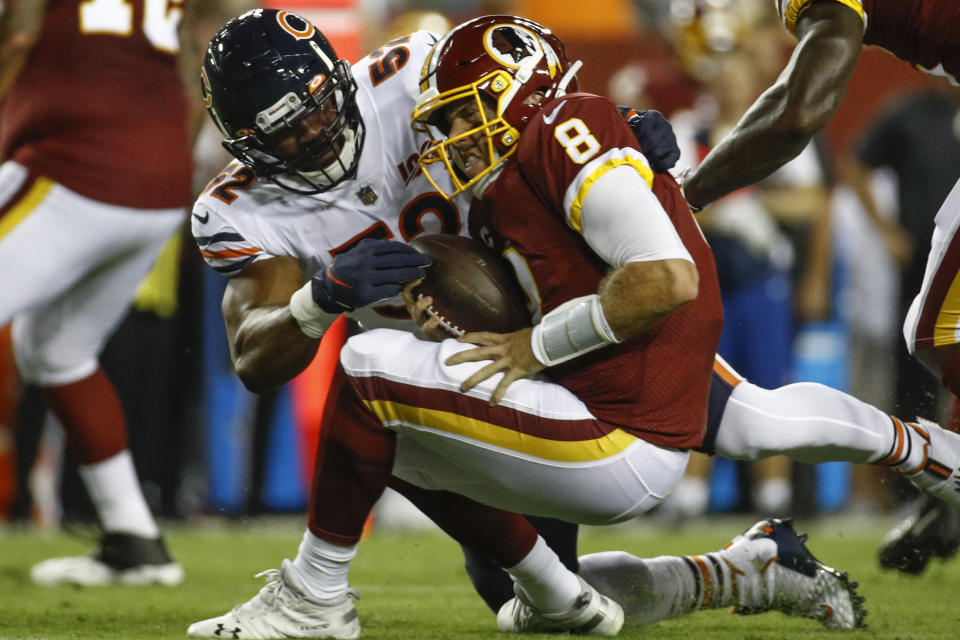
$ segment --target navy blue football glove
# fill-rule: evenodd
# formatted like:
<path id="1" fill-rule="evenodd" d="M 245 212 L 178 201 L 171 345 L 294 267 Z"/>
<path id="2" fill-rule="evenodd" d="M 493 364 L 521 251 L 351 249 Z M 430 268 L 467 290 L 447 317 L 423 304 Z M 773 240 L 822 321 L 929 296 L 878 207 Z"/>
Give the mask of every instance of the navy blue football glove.
<path id="1" fill-rule="evenodd" d="M 654 171 L 659 172 L 665 171 L 673 167 L 680 157 L 680 151 L 671 124 L 658 110 L 645 110 L 637 111 L 630 107 L 620 105 L 618 109 L 631 128 L 644 154 Z"/>
<path id="2" fill-rule="evenodd" d="M 399 294 L 404 284 L 425 277 L 425 268 L 432 261 L 430 256 L 398 241 L 379 239 L 365 239 L 348 251 L 335 257 L 333 263 L 313 277 L 311 286 L 312 298 L 319 307 L 328 313 L 337 313 L 353 310 L 383 299 Z"/>

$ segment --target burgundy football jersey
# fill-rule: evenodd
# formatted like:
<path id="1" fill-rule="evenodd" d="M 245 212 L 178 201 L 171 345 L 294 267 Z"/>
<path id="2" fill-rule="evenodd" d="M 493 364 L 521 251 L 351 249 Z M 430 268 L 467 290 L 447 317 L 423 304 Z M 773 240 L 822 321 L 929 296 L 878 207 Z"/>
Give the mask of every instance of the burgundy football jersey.
<path id="1" fill-rule="evenodd" d="M 922 70 L 938 75 L 947 75 L 955 81 L 960 80 L 960 3 L 956 0 L 836 0 L 858 12 L 865 21 L 864 43 L 881 47 Z M 788 29 L 793 33 L 797 21 L 811 0 L 776 0 L 779 11 Z"/>
<path id="2" fill-rule="evenodd" d="M 188 205 L 191 197 L 192 158 L 187 129 L 187 97 L 177 71 L 177 29 L 185 4 L 163 0 L 49 0 L 41 36 L 0 110 L 0 154 L 85 196 L 105 203 L 141 208 L 174 208 Z"/>
<path id="3" fill-rule="evenodd" d="M 616 346 L 607 347 L 547 370 L 545 374 L 577 395 L 598 418 L 653 443 L 676 448 L 700 445 L 706 421 L 708 392 L 713 362 L 723 323 L 720 295 L 713 257 L 675 182 L 668 173 L 651 173 L 629 128 L 611 101 L 589 94 L 572 94 L 550 102 L 522 133 L 517 151 L 471 211 L 473 230 L 479 235 L 489 232 L 503 243 L 503 250 L 519 254 L 530 273 L 517 275 L 521 282 L 532 280 L 544 314 L 570 299 L 594 293 L 610 268 L 589 248 L 579 230 L 579 204 L 595 178 L 611 167 L 627 164 L 638 168 L 665 209 L 700 271 L 699 298 L 679 309 L 643 335 Z"/>

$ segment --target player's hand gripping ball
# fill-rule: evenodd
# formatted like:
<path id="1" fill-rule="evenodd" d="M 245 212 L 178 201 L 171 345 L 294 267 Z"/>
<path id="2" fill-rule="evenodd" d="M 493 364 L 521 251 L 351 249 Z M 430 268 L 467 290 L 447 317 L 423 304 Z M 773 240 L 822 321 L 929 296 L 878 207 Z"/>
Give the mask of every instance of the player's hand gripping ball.
<path id="1" fill-rule="evenodd" d="M 526 297 L 516 280 L 512 269 L 504 259 L 475 239 L 451 234 L 436 234 L 416 238 L 409 244 L 418 250 L 432 255 L 432 263 L 427 269 L 425 278 L 413 291 L 414 296 L 430 295 L 434 302 L 428 309 L 428 314 L 439 317 L 442 326 L 456 336 L 473 331 L 487 331 L 499 333 L 509 333 L 531 325 L 529 312 L 525 303 Z"/>

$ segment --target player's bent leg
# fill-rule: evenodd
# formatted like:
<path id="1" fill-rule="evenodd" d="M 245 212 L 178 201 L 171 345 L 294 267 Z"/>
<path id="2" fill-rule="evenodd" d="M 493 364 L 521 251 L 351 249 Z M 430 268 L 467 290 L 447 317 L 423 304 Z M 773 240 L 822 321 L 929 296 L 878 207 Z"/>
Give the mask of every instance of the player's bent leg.
<path id="1" fill-rule="evenodd" d="M 360 626 L 355 606 L 356 592 L 350 590 L 337 601 L 321 601 L 309 595 L 291 562 L 284 559 L 280 570 L 272 569 L 256 575 L 266 577 L 267 583 L 255 597 L 221 616 L 191 624 L 187 632 L 188 637 L 207 638 L 228 638 L 258 640 L 294 638 L 329 638 L 350 639 L 360 637 Z"/>
<path id="2" fill-rule="evenodd" d="M 733 607 L 741 614 L 779 611 L 789 615 L 815 619 L 831 630 L 850 630 L 864 625 L 863 598 L 856 594 L 857 584 L 842 574 L 818 561 L 805 546 L 806 537 L 797 535 L 789 521 L 769 519 L 758 522 L 719 551 L 695 556 L 665 556 L 649 559 L 642 559 L 623 552 L 602 552 L 580 557 L 581 576 L 624 607 L 627 626 L 644 626 L 699 610 Z"/>
<path id="3" fill-rule="evenodd" d="M 936 373 L 943 375 L 950 355 L 941 348 L 960 343 L 960 292 L 953 285 L 957 275 L 957 261 L 960 256 L 960 181 L 958 181 L 947 196 L 934 218 L 934 226 L 922 284 L 910 306 L 903 323 L 903 336 L 909 353 L 915 355 L 929 368 Z M 958 396 L 960 377 L 955 376 L 948 380 L 943 383 Z"/>
<path id="4" fill-rule="evenodd" d="M 17 365 L 24 380 L 39 385 L 67 435 L 67 443 L 104 530 L 98 549 L 90 556 L 53 559 L 33 567 L 32 578 L 41 584 L 178 584 L 183 578 L 183 568 L 172 560 L 144 498 L 127 445 L 125 418 L 115 389 L 99 367 L 98 356 L 107 339 L 129 307 L 137 287 L 149 271 L 162 245 L 181 225 L 185 210 L 169 209 L 146 212 L 96 203 L 54 184 L 39 210 L 30 214 L 18 232 L 29 233 L 35 214 L 49 210 L 49 215 L 59 215 L 63 224 L 55 229 L 70 248 L 64 263 L 51 262 L 54 279 L 63 278 L 63 283 L 33 282 L 25 289 L 40 288 L 55 292 L 39 304 L 18 312 L 13 321 L 12 338 Z M 33 274 L 40 278 L 52 277 L 41 269 Z"/>
<path id="5" fill-rule="evenodd" d="M 341 363 L 360 399 L 386 428 L 397 433 L 397 455 L 393 471 L 396 476 L 423 488 L 449 490 L 501 509 L 587 524 L 609 524 L 629 519 L 658 505 L 682 475 L 689 453 L 658 447 L 593 417 L 585 405 L 562 386 L 539 380 L 515 381 L 500 405 L 490 408 L 488 400 L 495 384 L 483 384 L 466 394 L 459 392 L 459 383 L 484 363 L 467 363 L 453 367 L 443 364 L 453 351 L 471 347 L 451 340 L 439 344 L 418 340 L 408 333 L 378 329 L 349 339 L 341 353 Z"/>

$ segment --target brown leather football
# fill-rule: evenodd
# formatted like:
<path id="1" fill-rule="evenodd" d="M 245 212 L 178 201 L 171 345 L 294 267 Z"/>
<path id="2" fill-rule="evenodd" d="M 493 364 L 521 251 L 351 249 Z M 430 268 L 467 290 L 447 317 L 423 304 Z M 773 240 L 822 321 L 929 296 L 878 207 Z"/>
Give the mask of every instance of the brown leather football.
<path id="1" fill-rule="evenodd" d="M 530 315 L 525 303 L 526 297 L 519 285 L 512 269 L 506 261 L 483 244 L 471 238 L 450 234 L 435 234 L 416 238 L 409 244 L 418 250 L 432 255 L 432 262 L 422 283 L 414 290 L 414 294 L 430 295 L 434 300 L 429 312 L 440 317 L 442 324 L 455 335 L 471 331 L 486 331 L 506 333 L 530 326 Z"/>

